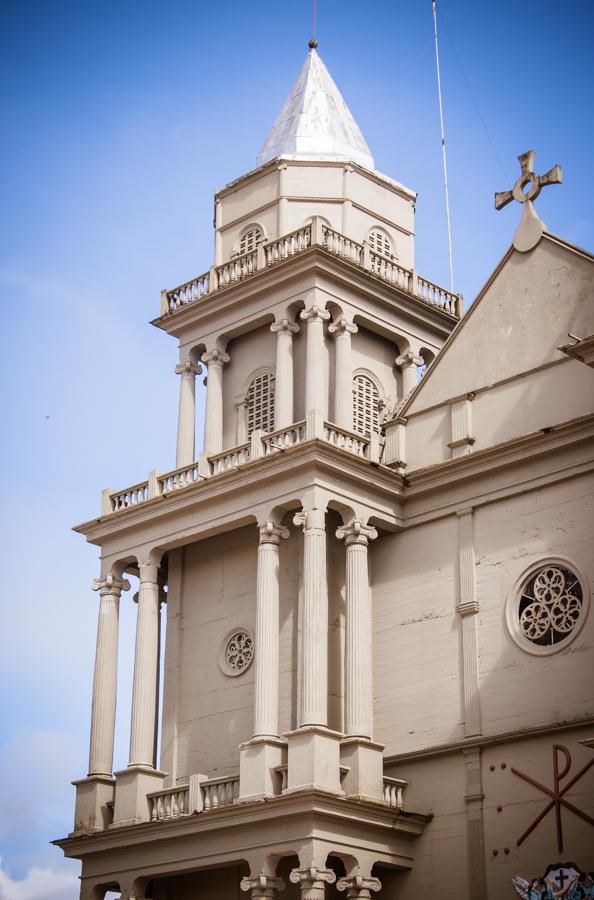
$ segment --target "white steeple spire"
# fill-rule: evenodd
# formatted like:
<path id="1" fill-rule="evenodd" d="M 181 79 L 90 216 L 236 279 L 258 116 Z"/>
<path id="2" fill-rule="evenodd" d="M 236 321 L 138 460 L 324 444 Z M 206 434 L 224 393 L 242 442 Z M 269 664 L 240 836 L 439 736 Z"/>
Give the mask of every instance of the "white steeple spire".
<path id="1" fill-rule="evenodd" d="M 279 156 L 338 159 L 351 160 L 370 170 L 374 170 L 374 161 L 368 146 L 359 128 L 329 72 L 316 51 L 317 42 L 312 39 L 308 55 L 297 79 L 258 157 L 258 165 L 262 165 Z"/>

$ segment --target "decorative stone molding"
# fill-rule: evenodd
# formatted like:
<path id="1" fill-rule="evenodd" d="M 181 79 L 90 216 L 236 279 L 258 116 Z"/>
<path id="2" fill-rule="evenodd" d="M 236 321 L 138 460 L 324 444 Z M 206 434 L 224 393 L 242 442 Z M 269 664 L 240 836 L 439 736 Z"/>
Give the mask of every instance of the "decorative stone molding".
<path id="1" fill-rule="evenodd" d="M 194 364 L 190 361 L 187 361 L 180 363 L 175 366 L 175 373 L 183 376 L 185 375 L 194 377 L 201 374 L 203 370 L 200 365 Z"/>
<path id="2" fill-rule="evenodd" d="M 415 354 L 410 350 L 397 357 L 394 363 L 402 369 L 403 393 L 403 397 L 408 397 L 417 385 L 417 367 L 424 365 L 424 359 L 419 355 Z"/>
<path id="3" fill-rule="evenodd" d="M 342 878 L 338 881 L 336 886 L 338 891 L 346 891 L 347 900 L 366 900 L 371 897 L 371 892 L 379 892 L 382 886 L 380 880 L 374 877 L 366 877 L 359 874 Z"/>
<path id="4" fill-rule="evenodd" d="M 375 539 L 378 535 L 377 531 L 374 527 L 365 524 L 359 519 L 356 518 L 347 525 L 340 526 L 336 532 L 337 539 L 344 539 L 347 547 L 355 544 L 367 547 L 369 540 Z"/>
<path id="5" fill-rule="evenodd" d="M 270 331 L 273 333 L 280 333 L 291 336 L 293 334 L 299 333 L 300 329 L 299 325 L 290 321 L 288 318 L 284 318 L 278 322 L 275 322 L 270 325 Z"/>
<path id="6" fill-rule="evenodd" d="M 259 527 L 259 541 L 260 545 L 267 544 L 279 544 L 281 539 L 287 539 L 290 533 L 287 527 L 277 525 L 271 521 L 268 521 Z"/>
<path id="7" fill-rule="evenodd" d="M 289 876 L 291 882 L 300 885 L 302 898 L 310 900 L 317 900 L 324 897 L 325 893 L 325 884 L 333 884 L 336 880 L 336 874 L 331 870 L 323 869 L 313 865 L 305 868 L 293 869 Z"/>
<path id="8" fill-rule="evenodd" d="M 94 579 L 91 584 L 92 591 L 98 591 L 101 597 L 109 595 L 119 597 L 122 591 L 128 591 L 130 588 L 130 582 L 126 579 L 121 579 L 109 574 L 102 578 Z"/>
<path id="9" fill-rule="evenodd" d="M 322 323 L 330 318 L 330 312 L 314 304 L 312 307 L 302 310 L 300 314 L 300 318 L 311 323 Z"/>
<path id="10" fill-rule="evenodd" d="M 416 367 L 424 365 L 424 359 L 419 355 L 413 353 L 413 351 L 408 351 L 396 358 L 396 365 L 400 367 Z"/>
<path id="11" fill-rule="evenodd" d="M 285 890 L 285 883 L 283 879 L 262 874 L 255 876 L 243 877 L 240 885 L 240 889 L 245 892 L 250 891 L 252 900 L 260 900 L 260 898 L 274 898 L 277 892 Z"/>
<path id="12" fill-rule="evenodd" d="M 338 337 L 342 335 L 348 335 L 358 333 L 358 326 L 353 323 L 348 321 L 346 318 L 342 317 L 335 322 L 330 324 L 328 328 L 329 333 L 334 334 Z"/>
<path id="13" fill-rule="evenodd" d="M 210 368 L 213 364 L 222 366 L 230 361 L 230 356 L 225 352 L 217 348 L 204 352 L 201 357 L 201 360 Z"/>

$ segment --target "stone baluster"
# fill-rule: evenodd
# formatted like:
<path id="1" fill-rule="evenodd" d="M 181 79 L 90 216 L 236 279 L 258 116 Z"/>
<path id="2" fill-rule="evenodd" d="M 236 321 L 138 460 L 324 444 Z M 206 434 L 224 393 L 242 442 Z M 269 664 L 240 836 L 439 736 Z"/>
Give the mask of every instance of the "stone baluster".
<path id="1" fill-rule="evenodd" d="M 358 331 L 357 326 L 342 317 L 337 322 L 329 325 L 328 332 L 335 335 L 335 404 L 334 419 L 337 425 L 350 431 L 353 429 L 353 395 L 351 345 L 351 335 Z"/>
<path id="2" fill-rule="evenodd" d="M 236 399 L 235 404 L 237 416 L 236 427 L 236 441 L 238 445 L 240 445 L 248 441 L 248 399 L 247 394 L 241 394 Z"/>
<path id="3" fill-rule="evenodd" d="M 345 729 L 347 736 L 357 736 L 371 739 L 372 731 L 373 696 L 373 664 L 371 598 L 368 564 L 368 541 L 377 537 L 377 529 L 365 525 L 356 518 L 351 524 L 339 528 L 336 533 L 337 538 L 345 540 L 346 552 L 346 581 L 345 702 Z"/>
<path id="4" fill-rule="evenodd" d="M 313 508 L 297 513 L 294 517 L 294 524 L 304 528 L 303 601 L 301 656 L 301 707 L 299 715 L 299 727 L 310 725 L 327 726 L 328 643 L 328 605 L 326 563 L 325 509 Z"/>
<path id="5" fill-rule="evenodd" d="M 175 372 L 181 376 L 180 385 L 177 441 L 176 464 L 177 468 L 188 465 L 194 462 L 195 450 L 195 377 L 202 372 L 202 368 L 188 361 L 176 365 Z"/>
<path id="6" fill-rule="evenodd" d="M 277 334 L 275 386 L 275 420 L 274 425 L 275 429 L 285 428 L 294 422 L 293 407 L 293 334 L 299 333 L 299 326 L 284 318 L 279 323 L 273 323 L 270 327 L 272 332 Z"/>
<path id="7" fill-rule="evenodd" d="M 301 900 L 324 900 L 325 896 L 325 884 L 333 884 L 336 880 L 336 875 L 332 870 L 324 869 L 312 865 L 306 868 L 293 869 L 289 876 L 291 882 L 300 886 L 301 896 Z"/>
<path id="8" fill-rule="evenodd" d="M 380 880 L 374 877 L 366 877 L 359 874 L 339 879 L 336 886 L 338 891 L 346 891 L 347 900 L 370 900 L 371 892 L 379 892 L 382 886 Z"/>
<path id="9" fill-rule="evenodd" d="M 327 388 L 325 366 L 325 356 L 323 323 L 330 318 L 330 313 L 314 304 L 311 308 L 300 311 L 301 318 L 307 322 L 306 357 L 305 390 L 305 414 L 315 409 L 320 410 L 325 418 L 327 411 Z"/>
<path id="10" fill-rule="evenodd" d="M 396 365 L 400 367 L 402 372 L 403 386 L 403 396 L 405 397 L 417 386 L 417 367 L 424 365 L 424 361 L 422 357 L 413 353 L 412 351 L 408 351 L 396 358 Z"/>
<path id="11" fill-rule="evenodd" d="M 131 728 L 129 767 L 137 766 L 154 768 L 156 764 L 156 740 L 159 652 L 160 614 L 160 591 L 158 583 L 158 566 L 152 563 L 140 564 L 140 584 L 138 599 Z"/>
<path id="12" fill-rule="evenodd" d="M 250 891 L 252 900 L 266 900 L 275 898 L 277 893 L 284 890 L 285 886 L 283 879 L 263 874 L 255 876 L 243 877 L 240 886 L 241 890 L 246 892 Z"/>
<path id="13" fill-rule="evenodd" d="M 289 538 L 288 529 L 268 521 L 260 529 L 258 552 L 257 581 L 256 653 L 255 662 L 254 737 L 278 737 L 279 667 L 279 546 L 281 538 Z"/>
<path id="14" fill-rule="evenodd" d="M 202 354 L 202 360 L 208 367 L 206 399 L 205 430 L 205 438 L 204 442 L 205 452 L 209 455 L 215 455 L 223 450 L 223 365 L 231 360 L 229 355 L 220 349 L 215 348 Z"/>
<path id="15" fill-rule="evenodd" d="M 99 592 L 100 597 L 92 703 L 89 764 L 89 775 L 112 775 L 113 761 L 117 686 L 117 671 L 119 604 L 121 592 L 129 590 L 130 584 L 127 580 L 118 578 L 110 574 L 103 578 L 94 580 L 92 584 L 92 589 Z"/>

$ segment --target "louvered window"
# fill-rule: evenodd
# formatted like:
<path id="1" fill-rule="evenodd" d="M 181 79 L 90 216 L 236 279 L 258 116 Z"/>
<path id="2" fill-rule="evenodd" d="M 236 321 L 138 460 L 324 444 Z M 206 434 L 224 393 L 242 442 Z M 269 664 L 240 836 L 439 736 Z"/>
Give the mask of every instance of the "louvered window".
<path id="1" fill-rule="evenodd" d="M 356 433 L 369 437 L 372 432 L 379 433 L 379 392 L 377 387 L 367 375 L 359 374 L 353 380 L 353 426 Z"/>
<path id="2" fill-rule="evenodd" d="M 239 252 L 240 255 L 251 252 L 256 249 L 257 245 L 262 240 L 262 233 L 260 229 L 256 227 L 249 230 L 243 235 L 240 241 Z"/>
<path id="3" fill-rule="evenodd" d="M 248 435 L 257 430 L 269 432 L 274 430 L 274 375 L 268 371 L 256 376 L 251 382 L 247 392 L 248 404 Z"/>
<path id="4" fill-rule="evenodd" d="M 382 255 L 390 257 L 392 254 L 392 246 L 388 237 L 381 231 L 374 230 L 369 233 L 369 246 L 372 252 L 378 253 Z"/>

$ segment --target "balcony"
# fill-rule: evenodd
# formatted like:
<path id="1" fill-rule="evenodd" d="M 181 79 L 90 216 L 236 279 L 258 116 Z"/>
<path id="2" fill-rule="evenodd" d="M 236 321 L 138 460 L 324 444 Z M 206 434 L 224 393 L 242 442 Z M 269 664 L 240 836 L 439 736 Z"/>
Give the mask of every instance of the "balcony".
<path id="1" fill-rule="evenodd" d="M 318 217 L 314 217 L 311 223 L 277 239 L 260 244 L 257 249 L 234 258 L 179 286 L 161 293 L 161 316 L 167 315 L 225 289 L 298 254 L 304 253 L 312 247 L 317 246 L 386 283 L 398 288 L 414 299 L 440 309 L 455 319 L 460 319 L 463 311 L 463 295 L 453 293 L 410 270 L 403 267 L 394 259 L 372 251 L 367 244 L 360 244 L 330 228 Z"/>
<path id="2" fill-rule="evenodd" d="M 380 441 L 376 434 L 371 438 L 349 431 L 321 418 L 317 411 L 313 411 L 307 419 L 270 433 L 257 431 L 252 434 L 250 441 L 215 455 L 208 456 L 201 454 L 198 461 L 163 474 L 153 471 L 147 480 L 119 490 L 106 490 L 102 492 L 101 512 L 103 516 L 133 508 L 159 497 L 165 497 L 196 484 L 238 469 L 250 462 L 276 454 L 296 445 L 310 440 L 319 439 L 343 451 L 373 463 L 380 463 Z"/>

